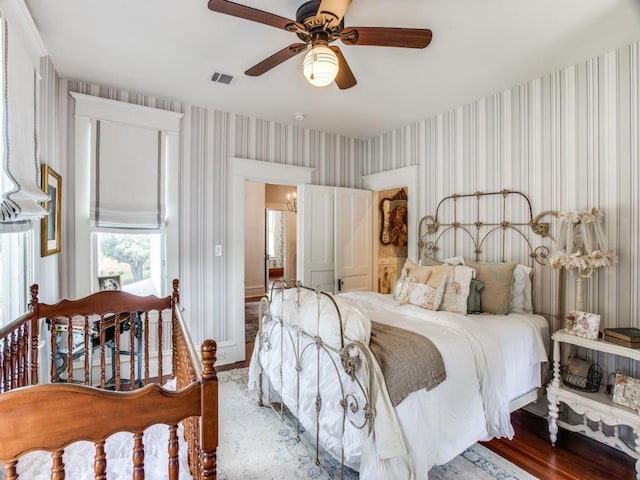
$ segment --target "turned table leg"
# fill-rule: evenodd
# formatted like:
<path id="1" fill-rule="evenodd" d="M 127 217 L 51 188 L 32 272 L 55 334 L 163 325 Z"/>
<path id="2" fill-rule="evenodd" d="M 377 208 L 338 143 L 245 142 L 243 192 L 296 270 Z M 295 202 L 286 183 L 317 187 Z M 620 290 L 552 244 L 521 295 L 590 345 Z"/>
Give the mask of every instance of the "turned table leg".
<path id="1" fill-rule="evenodd" d="M 559 407 L 555 397 L 555 395 L 548 395 L 549 399 L 549 435 L 552 446 L 556 446 L 555 445 L 557 439 L 558 429 L 557 421 L 559 416 Z"/>
<path id="2" fill-rule="evenodd" d="M 635 439 L 635 448 L 636 452 L 640 455 L 640 430 L 638 429 L 634 429 Z M 636 480 L 640 480 L 640 457 L 636 460 L 635 464 L 636 476 Z"/>
<path id="3" fill-rule="evenodd" d="M 557 439 L 558 427 L 557 422 L 559 415 L 559 408 L 556 394 L 554 394 L 547 392 L 547 395 L 549 403 L 549 435 L 552 446 L 554 447 Z M 553 387 L 558 388 L 560 387 L 560 345 L 558 341 L 554 341 L 553 350 L 553 377 L 551 383 Z"/>

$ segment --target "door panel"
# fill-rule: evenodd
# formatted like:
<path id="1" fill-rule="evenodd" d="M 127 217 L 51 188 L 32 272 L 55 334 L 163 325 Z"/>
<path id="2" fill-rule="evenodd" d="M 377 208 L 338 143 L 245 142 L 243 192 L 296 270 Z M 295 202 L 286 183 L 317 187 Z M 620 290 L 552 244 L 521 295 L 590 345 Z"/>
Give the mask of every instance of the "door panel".
<path id="1" fill-rule="evenodd" d="M 335 188 L 335 226 L 336 288 L 341 292 L 357 290 L 372 290 L 372 249 L 373 245 L 372 230 L 372 191 L 342 188 Z"/>
<path id="2" fill-rule="evenodd" d="M 313 287 L 319 287 L 326 291 L 333 292 L 335 275 L 334 230 L 334 187 L 329 187 L 313 185 L 300 185 L 298 189 L 298 211 L 297 215 L 299 244 L 297 268 L 301 282 L 305 285 Z"/>

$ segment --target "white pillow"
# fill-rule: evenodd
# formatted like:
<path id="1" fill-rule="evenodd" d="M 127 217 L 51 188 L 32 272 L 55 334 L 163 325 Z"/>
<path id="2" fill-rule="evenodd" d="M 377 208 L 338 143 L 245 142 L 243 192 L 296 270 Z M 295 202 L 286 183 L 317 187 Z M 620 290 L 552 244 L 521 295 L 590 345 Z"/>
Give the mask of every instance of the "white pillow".
<path id="1" fill-rule="evenodd" d="M 441 310 L 463 314 L 467 314 L 467 300 L 470 290 L 470 284 L 472 279 L 475 275 L 475 269 L 462 265 L 458 265 L 450 267 L 453 271 L 448 274 L 447 280 L 443 296 L 439 308 Z"/>
<path id="2" fill-rule="evenodd" d="M 440 261 L 434 259 L 430 257 L 421 257 L 419 264 L 421 266 L 431 266 L 444 263 L 451 265 L 465 265 L 465 261 L 464 257 L 460 256 L 451 257 Z"/>
<path id="3" fill-rule="evenodd" d="M 532 279 L 531 279 L 533 270 L 531 267 L 521 264 L 517 264 L 514 270 L 510 294 L 510 307 L 509 311 L 515 313 L 533 313 L 532 296 Z"/>

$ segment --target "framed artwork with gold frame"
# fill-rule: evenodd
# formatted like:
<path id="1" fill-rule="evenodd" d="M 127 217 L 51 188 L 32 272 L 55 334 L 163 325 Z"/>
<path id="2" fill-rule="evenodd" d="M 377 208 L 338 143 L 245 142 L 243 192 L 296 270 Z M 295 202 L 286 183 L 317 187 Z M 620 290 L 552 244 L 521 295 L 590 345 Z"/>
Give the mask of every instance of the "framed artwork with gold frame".
<path id="1" fill-rule="evenodd" d="M 47 165 L 43 164 L 41 168 L 42 191 L 50 198 L 42 204 L 47 213 L 41 220 L 41 257 L 61 252 L 61 221 L 62 199 L 62 180 L 60 175 Z"/>

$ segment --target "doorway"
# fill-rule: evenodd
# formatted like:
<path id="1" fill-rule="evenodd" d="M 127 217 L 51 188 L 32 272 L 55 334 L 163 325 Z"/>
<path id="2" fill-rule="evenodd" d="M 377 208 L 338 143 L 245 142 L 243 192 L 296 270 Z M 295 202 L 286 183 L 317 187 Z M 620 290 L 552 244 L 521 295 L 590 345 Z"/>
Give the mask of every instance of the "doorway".
<path id="1" fill-rule="evenodd" d="M 271 283 L 279 278 L 296 279 L 297 227 L 296 223 L 297 201 L 297 187 L 293 185 L 280 185 L 246 181 L 245 186 L 245 282 L 245 308 L 244 312 L 245 344 L 254 343 L 258 328 L 258 312 L 260 299 L 268 293 Z"/>
<path id="2" fill-rule="evenodd" d="M 268 288 L 272 280 L 284 277 L 289 280 L 294 280 L 298 278 L 296 269 L 297 255 L 297 187 L 293 185 L 285 185 L 265 184 L 265 243 L 266 279 L 265 284 Z"/>
<path id="3" fill-rule="evenodd" d="M 250 232 L 245 232 L 245 189 L 247 181 L 266 182 L 276 184 L 299 185 L 312 183 L 312 176 L 314 168 L 290 165 L 282 163 L 257 161 L 236 157 L 229 157 L 228 162 L 229 183 L 228 188 L 228 218 L 233 220 L 227 221 L 227 262 L 235 268 L 228 269 L 229 293 L 227 300 L 227 307 L 228 315 L 223 322 L 223 326 L 229 333 L 229 341 L 225 344 L 219 345 L 219 351 L 225 352 L 228 364 L 246 359 L 246 353 L 244 318 L 244 288 L 245 254 L 244 243 Z M 264 209 L 261 215 L 264 220 Z"/>

